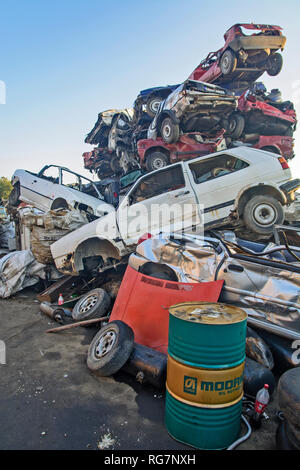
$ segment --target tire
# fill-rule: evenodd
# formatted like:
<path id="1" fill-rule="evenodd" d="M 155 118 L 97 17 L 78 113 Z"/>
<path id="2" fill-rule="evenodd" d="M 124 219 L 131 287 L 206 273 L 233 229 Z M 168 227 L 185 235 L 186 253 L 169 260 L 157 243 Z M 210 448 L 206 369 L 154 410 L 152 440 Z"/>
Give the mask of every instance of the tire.
<path id="1" fill-rule="evenodd" d="M 270 196 L 258 195 L 251 198 L 246 204 L 244 209 L 243 218 L 245 226 L 255 234 L 262 235 L 272 234 L 274 225 L 277 224 L 281 225 L 284 220 L 284 211 L 280 202 L 276 199 Z"/>
<path id="2" fill-rule="evenodd" d="M 231 73 L 236 69 L 237 63 L 237 58 L 233 51 L 229 49 L 227 49 L 222 55 L 220 61 L 220 68 L 223 75 L 227 75 Z"/>
<path id="3" fill-rule="evenodd" d="M 20 194 L 20 185 L 21 184 L 17 183 L 13 186 L 13 188 L 10 194 L 9 195 L 9 205 L 16 207 L 21 203 L 20 198 L 19 200 Z"/>
<path id="4" fill-rule="evenodd" d="M 245 362 L 244 377 L 244 394 L 251 397 L 255 397 L 257 393 L 265 384 L 269 384 L 269 393 L 271 397 L 276 387 L 276 382 L 273 373 L 267 368 L 257 362 L 253 360 L 246 356 Z"/>
<path id="5" fill-rule="evenodd" d="M 79 321 L 91 319 L 104 316 L 108 310 L 110 306 L 111 299 L 108 293 L 102 289 L 99 288 L 92 290 L 82 297 L 78 301 L 75 305 L 72 312 L 72 317 L 75 321 Z"/>
<path id="6" fill-rule="evenodd" d="M 66 200 L 62 198 L 57 198 L 59 199 L 54 200 L 51 206 L 51 210 L 60 209 L 67 209 L 69 208 L 68 204 Z"/>
<path id="7" fill-rule="evenodd" d="M 179 138 L 179 125 L 174 123 L 171 118 L 165 118 L 162 123 L 161 126 L 161 135 L 163 139 L 166 143 L 176 143 Z"/>
<path id="8" fill-rule="evenodd" d="M 237 113 L 233 113 L 229 118 L 228 121 L 227 134 L 233 139 L 238 139 L 242 134 L 244 130 L 245 124 L 245 119 L 241 114 Z"/>
<path id="9" fill-rule="evenodd" d="M 157 96 L 152 96 L 154 97 L 149 98 L 146 104 L 146 111 L 148 115 L 152 118 L 154 118 L 157 112 L 161 102 L 163 101 L 163 98 L 161 98 Z"/>
<path id="10" fill-rule="evenodd" d="M 149 262 L 151 263 L 147 263 L 140 268 L 139 272 L 144 275 L 160 279 L 176 282 L 178 282 L 178 280 L 176 275 L 174 271 L 166 265 L 161 265 L 154 263 Z"/>
<path id="11" fill-rule="evenodd" d="M 87 365 L 89 369 L 101 376 L 109 376 L 114 374 L 122 368 L 129 358 L 132 352 L 134 345 L 134 334 L 132 329 L 124 322 L 117 320 L 109 323 L 100 330 L 93 339 L 89 347 L 87 361 Z"/>
<path id="12" fill-rule="evenodd" d="M 275 76 L 279 74 L 282 68 L 283 64 L 283 59 L 281 54 L 279 53 L 273 53 L 275 54 L 271 54 L 267 62 L 267 72 L 269 76 Z"/>
<path id="13" fill-rule="evenodd" d="M 157 170 L 166 166 L 169 164 L 169 160 L 168 156 L 164 153 L 159 151 L 156 151 L 149 154 L 148 155 L 146 159 L 146 167 L 148 171 L 152 171 Z"/>
<path id="14" fill-rule="evenodd" d="M 300 443 L 295 442 L 294 438 L 291 436 L 291 432 L 287 422 L 284 420 L 280 422 L 276 432 L 276 449 L 279 450 L 300 450 Z"/>
<path id="15" fill-rule="evenodd" d="M 278 384 L 278 401 L 280 410 L 283 412 L 284 417 L 290 428 L 291 432 L 299 443 L 300 441 L 300 367 L 296 367 L 285 372 L 280 378 Z"/>

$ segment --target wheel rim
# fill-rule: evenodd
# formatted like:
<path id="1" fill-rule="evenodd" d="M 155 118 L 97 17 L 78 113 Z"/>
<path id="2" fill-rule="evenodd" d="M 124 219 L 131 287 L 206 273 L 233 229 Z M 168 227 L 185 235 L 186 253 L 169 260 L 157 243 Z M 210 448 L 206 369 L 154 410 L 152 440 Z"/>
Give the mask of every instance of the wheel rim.
<path id="1" fill-rule="evenodd" d="M 108 330 L 103 333 L 99 338 L 95 346 L 94 350 L 94 354 L 96 358 L 100 358 L 103 357 L 110 352 L 114 345 L 117 337 L 115 332 L 112 330 Z"/>
<path id="2" fill-rule="evenodd" d="M 150 110 L 155 114 L 156 114 L 159 108 L 161 101 L 157 100 L 153 101 L 151 101 L 149 107 Z"/>
<path id="3" fill-rule="evenodd" d="M 229 66 L 229 59 L 226 55 L 225 57 L 224 55 L 222 63 L 224 69 L 227 70 Z"/>
<path id="4" fill-rule="evenodd" d="M 152 160 L 152 165 L 151 165 L 154 170 L 159 169 L 165 166 L 165 163 L 161 158 L 157 157 L 156 158 Z"/>
<path id="5" fill-rule="evenodd" d="M 82 301 L 82 302 L 79 309 L 80 314 L 83 314 L 87 312 L 93 308 L 97 302 L 98 301 L 98 297 L 96 294 L 92 294 L 90 295 Z"/>
<path id="6" fill-rule="evenodd" d="M 236 123 L 235 119 L 231 119 L 229 122 L 229 132 L 232 133 L 236 128 Z"/>
<path id="7" fill-rule="evenodd" d="M 277 211 L 275 207 L 270 205 L 271 204 L 258 204 L 254 209 L 253 213 L 254 219 L 259 225 L 268 226 L 269 226 L 273 225 L 276 220 L 277 216 Z"/>
<path id="8" fill-rule="evenodd" d="M 172 130 L 171 132 L 171 126 L 169 124 L 165 124 L 163 128 L 163 133 L 164 137 L 169 138 L 171 134 Z"/>

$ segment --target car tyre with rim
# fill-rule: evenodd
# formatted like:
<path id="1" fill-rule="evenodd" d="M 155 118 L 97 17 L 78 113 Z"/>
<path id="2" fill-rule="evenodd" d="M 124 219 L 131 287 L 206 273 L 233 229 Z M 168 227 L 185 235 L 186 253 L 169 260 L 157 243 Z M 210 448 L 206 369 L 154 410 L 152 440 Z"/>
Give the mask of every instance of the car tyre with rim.
<path id="1" fill-rule="evenodd" d="M 129 358 L 132 352 L 134 345 L 134 334 L 132 329 L 125 323 L 119 320 L 117 320 L 109 323 L 100 330 L 93 339 L 88 350 L 87 365 L 89 369 L 101 376 L 109 376 L 114 374 L 122 368 Z"/>
<path id="2" fill-rule="evenodd" d="M 180 133 L 179 129 L 179 125 L 173 122 L 171 118 L 167 117 L 162 121 L 161 128 L 161 135 L 163 139 L 166 143 L 176 143 L 179 138 L 179 133 Z"/>
<path id="3" fill-rule="evenodd" d="M 154 118 L 156 114 L 163 99 L 158 96 L 151 96 L 153 97 L 149 98 L 146 104 L 146 111 L 148 115 L 152 118 Z"/>
<path id="4" fill-rule="evenodd" d="M 237 63 L 237 58 L 235 54 L 231 49 L 227 49 L 222 55 L 220 61 L 220 68 L 223 74 L 223 75 L 227 75 L 231 73 L 236 69 Z"/>
<path id="5" fill-rule="evenodd" d="M 272 196 L 262 195 L 257 195 L 253 197 L 246 203 L 243 214 L 243 219 L 246 227 L 256 234 L 263 235 L 272 234 L 274 225 L 277 224 L 281 225 L 284 220 L 284 211 L 280 202 Z"/>
<path id="6" fill-rule="evenodd" d="M 91 319 L 104 316 L 110 307 L 111 299 L 108 293 L 104 290 L 100 288 L 92 290 L 82 297 L 78 301 L 75 305 L 72 312 L 72 318 L 76 321 L 88 320 Z"/>
<path id="7" fill-rule="evenodd" d="M 152 171 L 157 170 L 166 166 L 169 164 L 169 160 L 168 156 L 164 153 L 159 151 L 154 151 L 156 152 L 152 152 L 147 156 L 146 161 L 146 167 L 148 171 Z"/>

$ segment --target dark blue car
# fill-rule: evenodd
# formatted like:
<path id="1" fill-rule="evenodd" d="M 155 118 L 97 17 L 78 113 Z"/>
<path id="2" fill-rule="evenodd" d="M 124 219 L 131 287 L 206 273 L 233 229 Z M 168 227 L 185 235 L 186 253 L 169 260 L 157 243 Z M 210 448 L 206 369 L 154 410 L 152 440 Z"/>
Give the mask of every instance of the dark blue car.
<path id="1" fill-rule="evenodd" d="M 170 85 L 145 89 L 140 92 L 135 101 L 134 106 L 136 113 L 140 113 L 143 109 L 143 106 L 145 106 L 145 110 L 149 116 L 149 117 L 153 118 L 158 110 L 161 101 L 165 100 L 170 93 L 176 89 L 180 85 Z"/>

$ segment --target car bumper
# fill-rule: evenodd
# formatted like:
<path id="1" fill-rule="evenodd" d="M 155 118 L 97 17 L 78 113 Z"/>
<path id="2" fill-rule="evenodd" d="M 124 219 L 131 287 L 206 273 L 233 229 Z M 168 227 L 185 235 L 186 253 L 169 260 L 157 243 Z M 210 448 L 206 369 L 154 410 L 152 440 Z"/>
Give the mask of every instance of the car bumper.
<path id="1" fill-rule="evenodd" d="M 263 50 L 267 49 L 276 50 L 280 49 L 283 50 L 286 43 L 286 36 L 253 36 L 251 37 L 240 37 L 235 39 L 230 43 L 230 47 L 235 51 L 238 51 L 242 49 L 247 50 L 263 49 Z"/>

